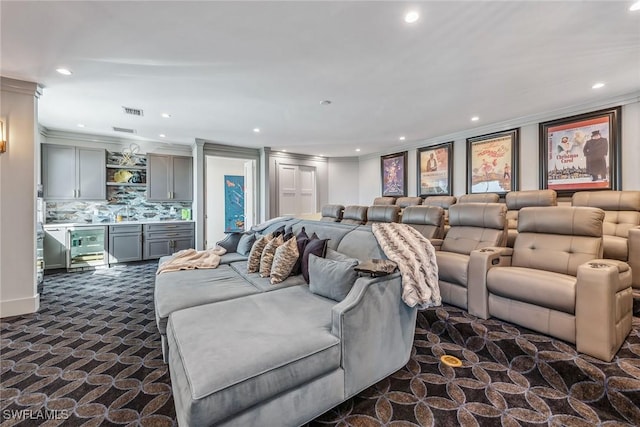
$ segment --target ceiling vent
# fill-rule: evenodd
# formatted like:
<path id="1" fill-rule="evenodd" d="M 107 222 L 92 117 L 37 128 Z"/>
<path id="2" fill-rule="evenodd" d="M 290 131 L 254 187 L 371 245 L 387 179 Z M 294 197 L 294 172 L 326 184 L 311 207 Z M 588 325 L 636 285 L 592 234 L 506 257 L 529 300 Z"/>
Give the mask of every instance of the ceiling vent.
<path id="1" fill-rule="evenodd" d="M 113 127 L 113 131 L 127 133 L 131 134 L 135 134 L 137 132 L 133 129 L 117 127 Z"/>
<path id="2" fill-rule="evenodd" d="M 124 106 L 122 107 L 125 114 L 141 117 L 143 116 L 143 111 L 144 110 L 135 108 L 127 107 Z"/>

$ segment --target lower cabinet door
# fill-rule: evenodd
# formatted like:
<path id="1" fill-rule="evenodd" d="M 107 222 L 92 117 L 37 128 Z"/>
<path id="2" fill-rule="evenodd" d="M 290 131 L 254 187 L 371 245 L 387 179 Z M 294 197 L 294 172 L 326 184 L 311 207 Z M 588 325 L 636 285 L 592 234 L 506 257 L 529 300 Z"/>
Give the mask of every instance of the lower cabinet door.
<path id="1" fill-rule="evenodd" d="M 60 227 L 58 228 L 51 228 L 45 229 L 44 244 L 44 257 L 45 269 L 53 269 L 66 268 L 66 227 Z"/>
<path id="2" fill-rule="evenodd" d="M 172 246 L 172 240 L 168 239 L 154 239 L 152 240 L 145 240 L 144 244 L 143 255 L 143 259 L 147 260 L 161 258 L 159 257 L 170 255 L 174 252 Z"/>
<path id="3" fill-rule="evenodd" d="M 141 233 L 134 234 L 111 234 L 109 240 L 109 264 L 115 263 L 134 261 L 138 261 L 142 259 Z"/>
<path id="4" fill-rule="evenodd" d="M 172 254 L 181 250 L 194 248 L 194 238 L 192 237 L 182 237 L 180 238 L 175 238 L 174 237 L 173 242 Z"/>

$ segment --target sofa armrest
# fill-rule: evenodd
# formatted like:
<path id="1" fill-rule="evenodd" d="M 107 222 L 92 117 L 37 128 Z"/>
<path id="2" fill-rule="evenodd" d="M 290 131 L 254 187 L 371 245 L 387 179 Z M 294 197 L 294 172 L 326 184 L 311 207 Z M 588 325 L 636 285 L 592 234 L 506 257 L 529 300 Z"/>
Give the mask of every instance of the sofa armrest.
<path id="1" fill-rule="evenodd" d="M 577 271 L 576 300 L 576 347 L 578 351 L 606 361 L 611 361 L 631 329 L 633 298 L 631 284 L 631 270 L 627 264 L 621 261 L 605 259 L 596 259 L 580 265 Z"/>
<path id="2" fill-rule="evenodd" d="M 469 313 L 486 320 L 490 317 L 488 303 L 487 274 L 490 268 L 497 266 L 507 266 L 511 265 L 512 248 L 500 247 L 487 247 L 470 252 L 470 256 L 467 273 L 467 309 Z"/>
<path id="3" fill-rule="evenodd" d="M 430 239 L 430 241 L 436 251 L 440 251 L 444 240 L 442 239 Z"/>
<path id="4" fill-rule="evenodd" d="M 217 245 L 227 250 L 225 251 L 228 253 L 236 252 L 238 243 L 243 233 L 234 232 L 232 233 L 226 233 L 225 238 L 215 243 Z"/>
<path id="5" fill-rule="evenodd" d="M 632 270 L 632 287 L 640 290 L 640 226 L 629 229 L 628 240 L 628 262 Z"/>
<path id="6" fill-rule="evenodd" d="M 332 308 L 332 333 L 341 340 L 341 365 L 344 370 L 345 382 L 345 399 L 349 398 L 401 368 L 408 362 L 413 346 L 417 309 L 409 307 L 402 301 L 402 286 L 400 273 L 397 272 L 389 275 L 375 278 L 367 277 L 359 277 L 346 298 Z"/>

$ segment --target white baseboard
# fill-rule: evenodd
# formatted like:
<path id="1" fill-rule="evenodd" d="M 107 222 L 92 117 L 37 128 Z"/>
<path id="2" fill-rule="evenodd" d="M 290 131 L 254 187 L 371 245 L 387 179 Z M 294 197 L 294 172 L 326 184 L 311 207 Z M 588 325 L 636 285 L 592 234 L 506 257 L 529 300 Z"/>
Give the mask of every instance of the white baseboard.
<path id="1" fill-rule="evenodd" d="M 39 293 L 31 297 L 11 300 L 0 301 L 0 318 L 33 313 L 38 311 L 40 303 Z"/>

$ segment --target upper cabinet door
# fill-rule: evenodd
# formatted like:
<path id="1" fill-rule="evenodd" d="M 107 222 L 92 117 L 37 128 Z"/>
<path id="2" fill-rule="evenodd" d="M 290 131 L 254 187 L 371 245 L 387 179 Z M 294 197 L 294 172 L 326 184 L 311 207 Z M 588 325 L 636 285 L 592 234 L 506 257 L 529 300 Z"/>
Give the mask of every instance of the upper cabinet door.
<path id="1" fill-rule="evenodd" d="M 78 183 L 76 197 L 77 199 L 90 200 L 106 200 L 106 164 L 105 151 L 100 149 L 83 148 L 77 147 L 77 154 Z"/>
<path id="2" fill-rule="evenodd" d="M 171 160 L 171 156 L 153 154 L 149 153 L 147 156 L 147 200 L 152 201 L 167 201 L 171 199 L 170 179 L 169 172 L 172 164 Z"/>
<path id="3" fill-rule="evenodd" d="M 76 199 L 76 160 L 75 147 L 44 144 L 42 146 L 42 176 L 44 195 L 44 199 L 69 200 Z"/>
<path id="4" fill-rule="evenodd" d="M 44 198 L 52 200 L 106 200 L 106 155 L 104 149 L 86 148 L 58 145 L 42 144 L 42 162 Z"/>
<path id="5" fill-rule="evenodd" d="M 173 156 L 173 166 L 172 170 L 173 178 L 173 188 L 171 200 L 178 201 L 193 201 L 193 189 L 192 182 L 193 180 L 192 157 Z"/>

